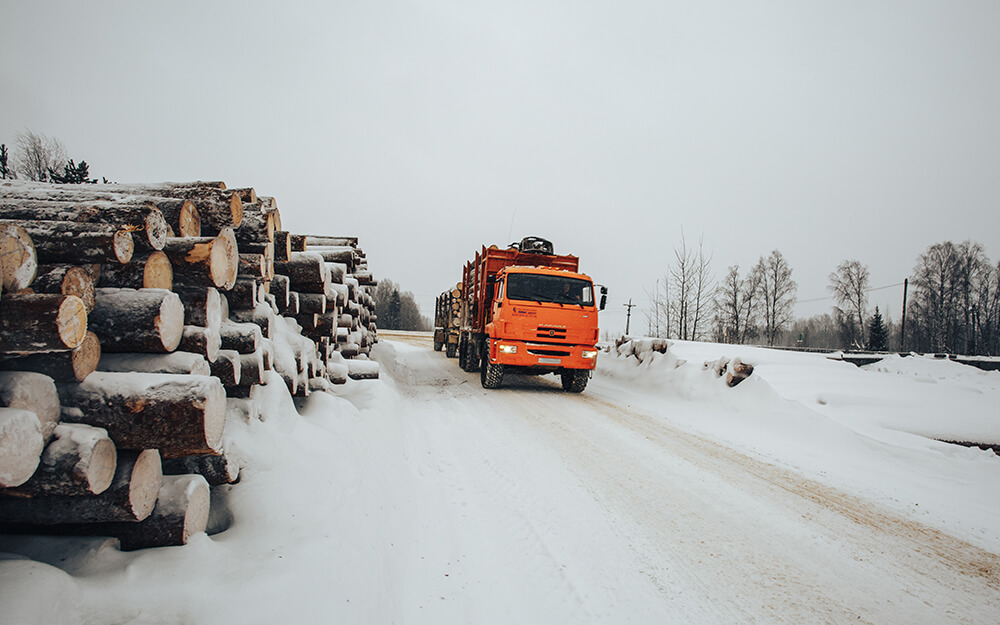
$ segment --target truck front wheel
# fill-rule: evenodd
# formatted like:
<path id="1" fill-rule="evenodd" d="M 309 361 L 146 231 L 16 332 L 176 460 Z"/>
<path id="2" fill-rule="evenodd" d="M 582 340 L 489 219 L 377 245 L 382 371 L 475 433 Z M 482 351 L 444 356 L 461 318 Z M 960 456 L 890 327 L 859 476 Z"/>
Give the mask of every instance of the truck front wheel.
<path id="1" fill-rule="evenodd" d="M 568 392 L 580 393 L 586 388 L 590 375 L 589 370 L 577 369 L 573 370 L 564 370 L 561 374 L 562 389 Z"/>
<path id="2" fill-rule="evenodd" d="M 482 387 L 488 389 L 497 389 L 502 385 L 504 373 L 504 365 L 499 363 L 494 364 L 490 362 L 488 356 L 484 354 L 480 368 Z"/>

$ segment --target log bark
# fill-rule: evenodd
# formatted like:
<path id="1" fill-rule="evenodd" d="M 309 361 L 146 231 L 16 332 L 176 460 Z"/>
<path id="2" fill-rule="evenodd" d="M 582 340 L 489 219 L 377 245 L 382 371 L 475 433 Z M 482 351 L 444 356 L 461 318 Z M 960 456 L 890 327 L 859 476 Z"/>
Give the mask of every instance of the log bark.
<path id="1" fill-rule="evenodd" d="M 273 327 L 276 321 L 276 316 L 268 306 L 263 305 L 259 305 L 253 310 L 236 310 L 230 311 L 230 319 L 237 323 L 254 323 L 260 327 L 264 337 L 269 339 L 273 338 L 275 331 Z"/>
<path id="2" fill-rule="evenodd" d="M 118 353 L 104 354 L 98 366 L 98 370 L 106 372 L 135 372 L 168 374 L 211 375 L 211 369 L 208 361 L 203 354 L 181 351 L 177 351 L 167 354 L 125 353 Z"/>
<path id="3" fill-rule="evenodd" d="M 269 293 L 275 298 L 276 305 L 280 314 L 284 314 L 289 304 L 289 280 L 287 276 L 275 274 L 270 281 Z"/>
<path id="4" fill-rule="evenodd" d="M 170 238 L 163 249 L 169 258 L 174 270 L 175 282 L 182 285 L 195 286 L 210 286 L 228 290 L 232 288 L 236 281 L 239 265 L 239 255 L 237 243 L 232 229 L 226 228 L 215 237 L 206 237 Z"/>
<path id="5" fill-rule="evenodd" d="M 142 520 L 149 516 L 155 505 L 162 481 L 161 458 L 154 448 L 137 452 L 122 452 L 118 454 L 115 473 L 110 486 L 100 494 L 89 496 L 48 496 L 28 497 L 0 496 L 0 521 L 8 523 L 21 523 L 39 525 L 57 525 L 71 523 L 90 523 L 120 521 L 132 522 Z"/>
<path id="6" fill-rule="evenodd" d="M 56 382 L 80 382 L 96 369 L 101 356 L 100 341 L 94 333 L 88 331 L 82 344 L 73 350 L 58 352 L 51 352 L 8 358 L 0 360 L 0 371 L 20 371 L 40 373 L 52 378 Z"/>
<path id="7" fill-rule="evenodd" d="M 28 481 L 16 488 L 7 490 L 4 494 L 26 497 L 49 496 L 76 496 L 100 494 L 110 487 L 117 465 L 117 450 L 105 430 L 82 424 L 60 424 L 55 428 L 54 437 L 42 452 L 38 468 Z"/>
<path id="8" fill-rule="evenodd" d="M 83 302 L 88 313 L 93 310 L 95 299 L 95 284 L 90 272 L 82 267 L 73 265 L 62 264 L 58 265 L 40 265 L 32 289 L 38 293 L 73 295 L 79 297 Z"/>
<path id="9" fill-rule="evenodd" d="M 174 291 L 179 297 L 184 307 L 184 325 L 202 326 L 219 332 L 223 321 L 222 308 L 222 297 L 217 289 L 213 287 L 178 287 Z"/>
<path id="10" fill-rule="evenodd" d="M 304 242 L 307 246 L 326 247 L 349 247 L 356 248 L 358 243 L 358 237 L 343 237 L 312 235 L 303 235 Z"/>
<path id="11" fill-rule="evenodd" d="M 191 200 L 197 208 L 201 218 L 203 230 L 214 230 L 215 233 L 226 227 L 239 227 L 242 217 L 242 201 L 240 194 L 226 189 L 218 183 L 166 183 L 148 184 L 88 185 L 87 191 L 148 196 Z"/>
<path id="12" fill-rule="evenodd" d="M 8 292 L 15 292 L 28 288 L 35 279 L 38 265 L 37 254 L 30 235 L 22 228 L 16 225 L 0 223 L 0 273 L 2 273 L 2 290 Z"/>
<path id="13" fill-rule="evenodd" d="M 181 351 L 194 353 L 205 357 L 208 362 L 212 362 L 218 357 L 218 353 L 221 348 L 221 342 L 220 333 L 217 329 L 200 326 L 186 325 L 183 330 L 183 334 L 178 347 Z"/>
<path id="14" fill-rule="evenodd" d="M 0 406 L 10 408 L 25 410 L 33 413 L 37 416 L 45 443 L 49 442 L 60 419 L 60 409 L 59 398 L 55 383 L 51 377 L 39 373 L 22 371 L 0 371 Z"/>
<path id="15" fill-rule="evenodd" d="M 100 337 L 103 352 L 135 352 L 166 353 L 177 349 L 183 334 L 184 322 L 183 304 L 175 293 L 162 289 L 125 289 L 99 288 L 97 292 L 95 307 L 89 318 L 90 328 Z"/>
<path id="16" fill-rule="evenodd" d="M 84 342 L 88 326 L 88 315 L 83 301 L 75 296 L 51 294 L 11 294 L 3 296 L 3 303 L 0 307 L 0 352 L 26 354 L 74 349 Z"/>
<path id="17" fill-rule="evenodd" d="M 35 413 L 15 408 L 0 408 L 0 487 L 12 487 L 21 485 L 29 479 L 36 470 L 45 444 L 41 424 Z"/>
<path id="18" fill-rule="evenodd" d="M 97 286 L 104 288 L 127 288 L 132 289 L 153 288 L 170 290 L 173 286 L 173 269 L 168 257 L 161 251 L 154 251 L 149 253 L 135 256 L 127 265 L 108 265 L 103 269 Z"/>
<path id="19" fill-rule="evenodd" d="M 119 538 L 122 550 L 129 551 L 153 547 L 180 546 L 186 544 L 193 535 L 207 531 L 210 507 L 210 490 L 208 482 L 200 475 L 164 475 L 155 506 L 150 515 L 142 522 L 103 524 L 90 530 Z"/>
<path id="20" fill-rule="evenodd" d="M 119 449 L 159 449 L 162 456 L 168 458 L 194 454 L 219 452 L 226 413 L 225 390 L 217 378 L 207 376 L 95 372 L 82 383 L 58 385 L 63 411 L 63 422 L 83 423 L 105 428 Z"/>
<path id="21" fill-rule="evenodd" d="M 0 220 L 0 224 L 20 226 L 29 235 L 34 245 L 38 263 L 62 263 L 75 264 L 96 262 L 103 263 L 127 263 L 131 258 L 135 248 L 132 234 L 128 229 L 115 225 L 49 221 Z"/>

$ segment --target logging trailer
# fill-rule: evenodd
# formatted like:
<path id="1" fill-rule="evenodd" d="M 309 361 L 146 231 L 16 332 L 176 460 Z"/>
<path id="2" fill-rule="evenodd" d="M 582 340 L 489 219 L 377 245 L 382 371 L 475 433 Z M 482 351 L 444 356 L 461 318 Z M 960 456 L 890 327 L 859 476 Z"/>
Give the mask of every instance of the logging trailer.
<path id="1" fill-rule="evenodd" d="M 572 392 L 583 392 L 596 364 L 598 331 L 598 311 L 605 307 L 607 290 L 602 286 L 599 306 L 595 301 L 594 285 L 590 277 L 579 272 L 579 259 L 571 255 L 555 255 L 550 241 L 536 237 L 529 237 L 502 250 L 496 246 L 485 247 L 463 268 L 463 278 L 457 289 L 459 325 L 457 336 L 458 365 L 467 372 L 480 372 L 482 387 L 490 389 L 500 388 L 506 372 L 536 375 L 552 373 L 560 376 L 563 389 Z M 449 339 L 448 333 L 442 332 L 441 339 Z M 435 332 L 435 347 L 439 339 Z"/>
<path id="2" fill-rule="evenodd" d="M 436 299 L 435 316 L 434 345 L 435 351 L 445 350 L 447 356 L 454 359 L 457 355 L 460 331 L 461 289 L 461 282 L 456 287 L 443 293 Z"/>

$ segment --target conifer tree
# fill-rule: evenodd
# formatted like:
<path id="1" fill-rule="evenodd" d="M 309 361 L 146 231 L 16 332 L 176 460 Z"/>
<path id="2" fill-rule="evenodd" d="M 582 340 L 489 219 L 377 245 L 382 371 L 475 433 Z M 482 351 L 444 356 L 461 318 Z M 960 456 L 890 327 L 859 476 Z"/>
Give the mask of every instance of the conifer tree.
<path id="1" fill-rule="evenodd" d="M 872 351 L 885 351 L 888 347 L 888 340 L 887 331 L 881 313 L 876 305 L 874 314 L 869 325 L 869 334 L 867 348 Z"/>
<path id="2" fill-rule="evenodd" d="M 13 178 L 13 173 L 8 164 L 8 151 L 5 144 L 0 146 L 0 179 L 4 179 Z"/>

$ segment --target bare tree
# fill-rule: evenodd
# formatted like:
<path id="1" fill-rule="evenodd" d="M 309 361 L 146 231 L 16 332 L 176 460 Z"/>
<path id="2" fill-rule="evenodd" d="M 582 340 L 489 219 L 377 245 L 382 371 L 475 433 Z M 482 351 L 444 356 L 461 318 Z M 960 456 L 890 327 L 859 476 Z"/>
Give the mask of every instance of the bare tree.
<path id="1" fill-rule="evenodd" d="M 830 284 L 827 288 L 833 292 L 835 301 L 835 316 L 842 328 L 842 338 L 846 345 L 861 349 L 865 344 L 865 322 L 867 315 L 867 292 L 869 288 L 869 269 L 856 260 L 849 260 L 841 263 L 835 272 L 829 274 Z"/>
<path id="2" fill-rule="evenodd" d="M 697 251 L 688 248 L 682 231 L 680 248 L 674 249 L 675 261 L 669 268 L 665 288 L 668 296 L 665 301 L 669 324 L 672 320 L 672 334 L 682 340 L 698 340 L 706 334 L 706 319 L 713 295 L 713 278 L 710 271 L 711 257 L 705 255 L 701 239 Z M 674 292 L 670 298 L 671 285 Z"/>
<path id="3" fill-rule="evenodd" d="M 792 270 L 786 261 L 778 250 L 774 250 L 767 258 L 761 257 L 757 266 L 762 275 L 758 292 L 761 297 L 762 308 L 764 319 L 764 334 L 768 345 L 774 345 L 780 332 L 791 322 L 797 287 L 795 281 L 791 279 Z"/>
<path id="4" fill-rule="evenodd" d="M 16 150 L 14 158 L 14 170 L 17 175 L 24 179 L 43 182 L 48 180 L 50 170 L 59 170 L 67 161 L 66 152 L 62 144 L 56 139 L 26 130 L 15 137 Z"/>

